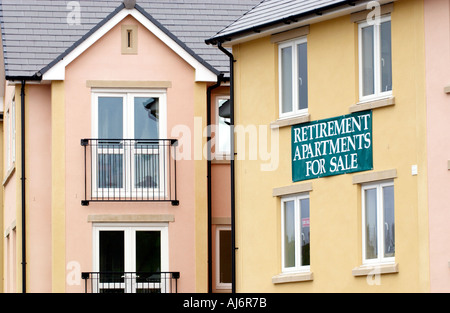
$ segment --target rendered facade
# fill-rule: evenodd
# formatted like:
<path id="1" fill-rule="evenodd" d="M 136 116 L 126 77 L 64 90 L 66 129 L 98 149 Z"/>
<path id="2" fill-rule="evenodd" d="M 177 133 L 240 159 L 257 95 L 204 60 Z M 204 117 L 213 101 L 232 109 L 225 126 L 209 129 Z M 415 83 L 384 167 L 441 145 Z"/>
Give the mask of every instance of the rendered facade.
<path id="1" fill-rule="evenodd" d="M 1 5 L 3 113 L 1 132 L 3 192 L 0 197 L 2 232 L 0 265 L 1 292 L 132 293 L 187 293 L 438 292 L 450 292 L 450 265 L 448 197 L 450 162 L 446 113 L 450 95 L 450 0 L 314 1 L 253 0 L 243 1 L 171 1 L 148 0 L 128 1 L 17 1 L 1 0 Z"/>
<path id="2" fill-rule="evenodd" d="M 214 26 L 222 28 L 252 7 L 255 1 L 230 3 L 228 12 L 219 23 L 213 14 L 200 16 L 206 5 L 199 3 L 171 6 L 159 1 L 121 2 L 81 1 L 78 7 L 69 7 L 66 1 L 33 4 L 2 1 L 2 23 L 4 51 L 4 115 L 6 135 L 3 183 L 5 200 L 2 212 L 3 237 L 2 262 L 3 292 L 165 292 L 230 292 L 229 244 L 230 214 L 229 201 L 222 201 L 229 193 L 229 164 L 225 161 L 227 154 L 227 114 L 218 114 L 221 107 L 226 107 L 229 91 L 227 80 L 228 62 L 221 52 L 204 44 L 204 38 L 216 32 Z M 210 143 L 213 153 L 205 154 L 209 140 L 220 136 L 218 147 Z M 206 125 L 217 122 L 219 130 L 207 135 Z"/>
<path id="3" fill-rule="evenodd" d="M 245 128 L 270 126 L 271 131 L 257 135 L 279 140 L 279 161 L 271 163 L 272 169 L 261 170 L 264 159 L 236 158 L 236 236 L 237 290 L 243 292 L 448 292 L 449 269 L 448 264 L 446 196 L 445 187 L 448 181 L 447 158 L 445 151 L 445 107 L 449 100 L 443 88 L 447 85 L 448 35 L 448 1 L 400 1 L 379 1 L 372 7 L 365 1 L 350 5 L 341 1 L 316 1 L 315 6 L 301 2 L 291 3 L 271 1 L 263 2 L 240 19 L 208 40 L 209 44 L 231 47 L 236 61 L 234 77 L 236 124 Z M 237 156 L 251 153 L 253 146 L 248 144 L 236 148 Z"/>

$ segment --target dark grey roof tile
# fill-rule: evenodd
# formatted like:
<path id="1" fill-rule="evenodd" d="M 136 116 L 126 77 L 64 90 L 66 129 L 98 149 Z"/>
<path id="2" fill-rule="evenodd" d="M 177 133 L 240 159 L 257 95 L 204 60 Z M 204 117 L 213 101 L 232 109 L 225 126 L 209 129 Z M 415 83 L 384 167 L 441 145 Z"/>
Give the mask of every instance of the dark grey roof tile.
<path id="1" fill-rule="evenodd" d="M 304 14 L 311 13 L 324 8 L 340 5 L 350 1 L 344 0 L 262 0 L 259 4 L 232 23 L 220 31 L 214 36 L 211 39 L 225 38 L 260 27 L 280 22 L 286 19 Z"/>
<path id="2" fill-rule="evenodd" d="M 0 13 L 6 76 L 31 76 L 46 67 L 71 47 L 80 39 L 122 4 L 122 0 L 79 0 L 81 12 L 81 25 L 68 25 L 67 16 L 70 11 L 65 0 L 1 0 Z M 260 2 L 259 0 L 137 0 L 137 4 L 150 16 L 156 20 L 198 57 L 206 61 L 217 70 L 228 72 L 228 58 L 216 48 L 205 44 L 204 40 L 211 37 Z"/>

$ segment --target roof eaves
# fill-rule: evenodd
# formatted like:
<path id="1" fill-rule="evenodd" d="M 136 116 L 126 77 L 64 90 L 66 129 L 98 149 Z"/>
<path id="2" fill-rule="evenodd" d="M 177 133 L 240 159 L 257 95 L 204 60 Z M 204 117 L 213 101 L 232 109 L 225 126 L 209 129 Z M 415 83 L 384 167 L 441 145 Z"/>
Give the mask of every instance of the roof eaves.
<path id="1" fill-rule="evenodd" d="M 250 33 L 257 33 L 264 29 L 272 28 L 278 25 L 289 24 L 293 22 L 297 22 L 301 19 L 308 16 L 312 15 L 320 15 L 322 11 L 332 10 L 344 5 L 355 6 L 356 2 L 361 0 L 346 0 L 339 2 L 335 3 L 308 11 L 303 12 L 299 14 L 295 14 L 288 17 L 283 18 L 269 22 L 257 25 L 254 25 L 241 30 L 221 35 L 226 28 L 221 31 L 214 36 L 204 41 L 207 44 L 216 45 L 219 43 L 224 43 L 232 40 L 235 38 L 246 35 Z"/>
<path id="2" fill-rule="evenodd" d="M 3 57 L 0 61 L 4 63 L 4 68 L 5 74 L 4 79 L 10 81 L 39 81 L 41 80 L 41 76 L 36 73 L 30 76 L 22 75 L 7 75 L 6 72 L 7 71 L 4 57 L 4 53 L 2 53 Z M 4 27 L 3 12 L 3 2 L 2 4 L 0 0 L 0 33 L 4 35 L 4 31 L 5 25 Z M 5 45 L 5 40 L 3 35 L 0 36 L 1 40 L 1 44 L 2 50 Z"/>

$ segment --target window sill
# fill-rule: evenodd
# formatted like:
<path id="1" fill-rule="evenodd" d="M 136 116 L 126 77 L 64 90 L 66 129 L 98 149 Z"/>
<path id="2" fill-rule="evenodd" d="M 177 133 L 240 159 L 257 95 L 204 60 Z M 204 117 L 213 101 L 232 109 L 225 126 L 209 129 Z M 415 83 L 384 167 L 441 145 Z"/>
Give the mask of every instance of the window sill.
<path id="1" fill-rule="evenodd" d="M 272 277 L 272 283 L 274 284 L 278 284 L 296 282 L 312 281 L 313 279 L 313 273 L 308 271 L 309 272 L 288 273 L 283 273 Z"/>
<path id="2" fill-rule="evenodd" d="M 231 163 L 229 159 L 213 159 L 212 161 L 211 159 L 211 164 L 216 165 L 229 165 Z"/>
<path id="3" fill-rule="evenodd" d="M 291 117 L 279 119 L 278 120 L 271 123 L 270 125 L 273 130 L 273 128 L 277 128 L 295 125 L 305 123 L 310 121 L 310 114 L 306 114 L 304 115 Z"/>
<path id="4" fill-rule="evenodd" d="M 356 104 L 351 106 L 349 110 L 351 114 L 352 113 L 368 110 L 379 108 L 381 108 L 395 105 L 395 97 L 390 96 L 390 97 L 383 98 L 360 102 Z"/>
<path id="5" fill-rule="evenodd" d="M 399 271 L 398 266 L 399 268 L 398 263 L 392 263 L 388 264 L 382 264 L 364 265 L 357 267 L 352 270 L 352 275 L 355 276 L 365 276 L 379 274 L 385 274 L 398 273 Z"/>

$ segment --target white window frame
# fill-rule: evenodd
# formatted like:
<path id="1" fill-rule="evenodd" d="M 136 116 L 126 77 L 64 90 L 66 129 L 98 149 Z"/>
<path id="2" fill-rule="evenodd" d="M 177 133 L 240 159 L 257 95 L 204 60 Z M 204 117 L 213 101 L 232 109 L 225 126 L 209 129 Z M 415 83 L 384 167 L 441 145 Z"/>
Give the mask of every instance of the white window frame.
<path id="1" fill-rule="evenodd" d="M 167 92 L 163 89 L 148 90 L 128 89 L 93 89 L 91 103 L 92 103 L 91 122 L 92 138 L 97 139 L 101 139 L 98 135 L 98 97 L 123 97 L 123 139 L 134 139 L 134 97 L 155 97 L 159 98 L 159 138 L 150 138 L 153 139 L 167 139 Z M 123 167 L 126 174 L 124 180 L 133 182 L 133 187 L 126 193 L 121 189 L 108 188 L 106 191 L 102 188 L 98 188 L 96 183 L 97 179 L 97 166 L 96 162 L 97 158 L 92 158 L 92 179 L 93 183 L 92 190 L 92 197 L 113 197 L 120 194 L 126 197 L 134 196 L 139 197 L 145 196 L 148 192 L 149 188 L 145 191 L 141 188 L 134 187 L 134 164 L 133 160 L 126 160 L 125 156 L 123 160 L 124 164 Z M 161 176 L 158 188 L 153 188 L 151 194 L 156 197 L 163 198 L 167 197 L 168 186 L 164 186 L 163 181 L 168 185 L 169 180 Z M 160 173 L 167 173 L 168 162 L 160 159 L 159 165 L 160 167 Z M 122 151 L 124 156 L 135 155 L 135 148 L 130 154 L 128 151 Z M 164 155 L 168 156 L 167 150 L 164 154 L 159 151 L 160 158 Z M 168 147 L 161 147 L 160 149 L 165 149 Z M 115 153 L 115 150 L 110 151 Z"/>
<path id="2" fill-rule="evenodd" d="M 310 271 L 310 265 L 302 266 L 301 263 L 302 259 L 301 250 L 299 247 L 298 243 L 301 242 L 301 234 L 300 227 L 301 219 L 300 200 L 310 199 L 309 194 L 308 193 L 304 194 L 300 194 L 287 196 L 281 198 L 281 259 L 282 273 L 308 272 Z M 284 241 L 285 226 L 284 219 L 285 215 L 284 202 L 294 201 L 295 205 L 295 263 L 295 267 L 285 267 L 285 239 Z"/>
<path id="3" fill-rule="evenodd" d="M 100 237 L 99 235 L 101 231 L 124 231 L 124 254 L 125 258 L 124 263 L 124 272 L 136 272 L 136 248 L 135 235 L 137 231 L 159 231 L 161 235 L 161 272 L 169 272 L 169 252 L 168 223 L 141 223 L 98 223 L 93 225 L 93 272 L 100 272 L 100 266 L 99 241 Z M 123 288 L 126 293 L 134 293 L 136 288 L 139 288 L 139 283 L 135 282 L 136 277 L 130 277 L 133 279 L 130 284 L 121 283 L 117 283 L 115 287 Z M 162 278 L 161 283 L 161 290 L 163 293 L 166 289 L 165 286 L 165 282 Z M 94 284 L 95 287 L 93 291 L 95 293 L 99 292 L 98 287 L 101 286 L 100 281 L 99 284 Z"/>
<path id="4" fill-rule="evenodd" d="M 215 110 L 215 157 L 218 159 L 224 159 L 230 156 L 231 147 L 229 145 L 228 150 L 224 151 L 220 150 L 220 136 L 219 117 L 220 119 L 219 112 L 219 105 L 220 101 L 227 100 L 231 99 L 230 98 L 229 96 L 218 96 L 216 97 Z M 227 133 L 228 137 L 230 136 L 230 132 Z M 231 140 L 229 139 L 230 144 L 231 144 Z"/>
<path id="5" fill-rule="evenodd" d="M 223 231 L 231 231 L 231 226 L 227 225 L 222 225 L 224 226 L 216 226 L 216 255 L 216 270 L 215 268 L 216 276 L 216 289 L 231 289 L 233 284 L 229 283 L 221 283 L 220 280 L 220 232 Z"/>
<path id="6" fill-rule="evenodd" d="M 395 263 L 395 257 L 384 257 L 384 239 L 383 234 L 385 225 L 384 224 L 383 191 L 382 193 L 383 187 L 394 187 L 394 200 L 395 198 L 395 187 L 393 181 L 383 181 L 385 182 L 372 183 L 368 183 L 361 186 L 362 212 L 362 260 L 363 265 L 386 264 L 390 264 Z M 366 259 L 366 241 L 365 222 L 366 216 L 365 211 L 365 191 L 369 189 L 377 189 L 377 256 L 379 257 L 372 259 Z M 395 213 L 395 206 L 394 208 L 394 215 Z"/>
<path id="7" fill-rule="evenodd" d="M 298 92 L 298 84 L 294 83 L 298 80 L 298 60 L 297 45 L 307 43 L 307 37 L 303 37 L 283 42 L 278 45 L 278 53 L 279 95 L 279 119 L 290 118 L 296 116 L 308 115 L 309 102 L 308 104 L 308 108 L 304 109 L 299 109 Z M 293 61 L 292 66 L 293 66 L 292 75 L 292 94 L 292 111 L 284 113 L 282 111 L 283 104 L 282 99 L 282 49 L 286 48 L 291 46 L 292 50 Z"/>
<path id="8" fill-rule="evenodd" d="M 383 92 L 381 89 L 381 66 L 380 62 L 381 58 L 381 40 L 380 29 L 381 23 L 391 21 L 391 16 L 387 15 L 380 18 L 380 23 L 378 24 L 371 25 L 366 21 L 358 23 L 358 38 L 359 70 L 359 96 L 360 102 L 365 102 L 390 97 L 392 96 L 393 92 L 392 90 Z M 362 48 L 362 29 L 369 26 L 374 26 L 374 90 L 374 94 L 365 96 L 363 94 L 363 61 Z M 392 48 L 392 41 L 391 46 Z"/>

